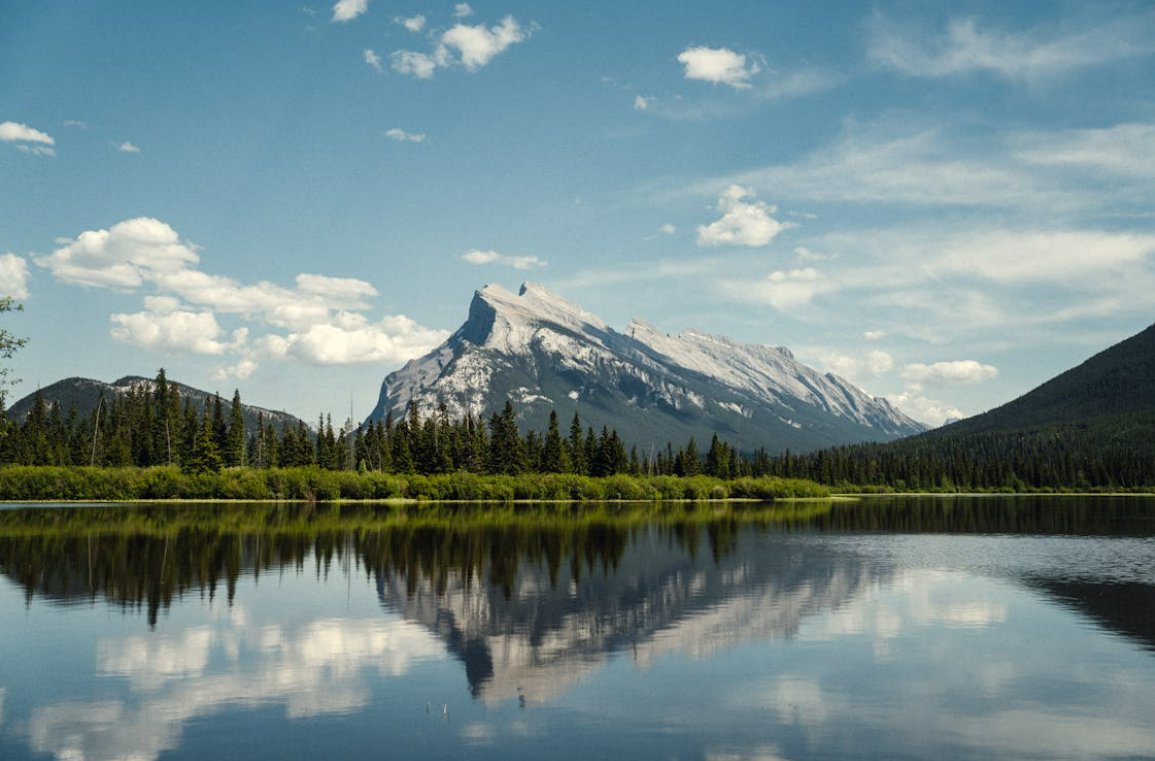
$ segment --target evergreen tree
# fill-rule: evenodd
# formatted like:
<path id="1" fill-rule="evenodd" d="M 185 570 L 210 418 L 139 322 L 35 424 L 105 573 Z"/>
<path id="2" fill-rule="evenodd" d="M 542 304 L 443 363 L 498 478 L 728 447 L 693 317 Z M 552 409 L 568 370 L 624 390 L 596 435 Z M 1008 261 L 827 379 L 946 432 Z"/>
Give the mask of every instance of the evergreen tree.
<path id="1" fill-rule="evenodd" d="M 547 431 L 542 450 L 540 471 L 550 473 L 564 473 L 570 470 L 569 456 L 560 434 L 558 417 L 555 410 L 551 410 Z"/>
<path id="2" fill-rule="evenodd" d="M 196 435 L 191 457 L 184 467 L 187 471 L 196 473 L 217 472 L 221 469 L 222 465 L 214 423 L 206 408 Z"/>
<path id="3" fill-rule="evenodd" d="M 570 461 L 570 469 L 575 473 L 581 475 L 589 475 L 589 464 L 586 453 L 582 430 L 582 424 L 578 413 L 576 410 L 571 422 L 568 443 L 568 453 Z"/>
<path id="4" fill-rule="evenodd" d="M 226 465 L 230 467 L 240 467 L 246 465 L 245 448 L 246 440 L 244 419 L 239 390 L 235 389 L 230 412 L 230 423 L 226 438 L 226 446 L 223 459 Z"/>
<path id="5" fill-rule="evenodd" d="M 211 423 L 214 441 L 218 455 L 227 448 L 227 425 L 223 413 L 223 405 L 219 393 L 214 393 L 212 405 L 212 419 Z"/>

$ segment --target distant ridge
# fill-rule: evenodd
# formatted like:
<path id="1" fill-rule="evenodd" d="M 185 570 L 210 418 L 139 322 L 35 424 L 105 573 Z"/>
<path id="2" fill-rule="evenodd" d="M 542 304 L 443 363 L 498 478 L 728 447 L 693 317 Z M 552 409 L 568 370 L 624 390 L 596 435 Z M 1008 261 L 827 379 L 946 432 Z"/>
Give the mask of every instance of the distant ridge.
<path id="1" fill-rule="evenodd" d="M 110 401 L 114 395 L 127 394 L 136 389 L 145 388 L 151 392 L 155 380 L 139 376 L 125 376 L 111 383 L 93 379 L 78 377 L 66 378 L 39 389 L 48 405 L 59 405 L 62 416 L 67 415 L 70 407 L 74 405 L 82 418 L 95 412 L 102 392 L 106 401 Z M 265 409 L 245 403 L 242 398 L 242 412 L 247 430 L 255 430 L 259 415 L 263 416 L 265 424 L 272 423 L 278 431 L 285 425 L 295 428 L 302 421 L 289 413 Z M 185 399 L 189 399 L 198 410 L 203 410 L 206 404 L 211 403 L 215 394 L 176 382 L 170 379 L 168 384 L 177 386 L 183 404 Z M 33 392 L 13 404 L 6 415 L 12 420 L 23 421 L 31 409 L 37 392 Z M 222 408 L 226 416 L 231 413 L 231 393 L 227 396 L 222 395 Z"/>
<path id="2" fill-rule="evenodd" d="M 544 429 L 551 409 L 556 409 L 565 427 L 576 410 L 586 426 L 616 428 L 626 442 L 644 447 L 684 442 L 694 435 L 704 445 L 714 433 L 748 451 L 762 446 L 771 452 L 806 451 L 837 444 L 891 440 L 926 429 L 881 398 L 873 398 L 838 376 L 820 373 L 800 362 L 786 348 L 748 344 L 694 330 L 676 336 L 665 334 L 637 318 L 621 334 L 589 312 L 535 283 L 524 283 L 517 295 L 491 284 L 475 292 L 466 321 L 444 344 L 385 377 L 371 422 L 390 414 L 399 419 L 412 399 L 428 411 L 444 403 L 451 417 L 495 412 L 512 399 L 522 428 Z"/>
<path id="3" fill-rule="evenodd" d="M 956 422 L 926 434 L 926 438 L 955 437 L 981 433 L 1004 432 L 1053 426 L 1086 425 L 1093 422 L 1098 426 L 1123 425 L 1126 418 L 1155 418 L 1155 324 L 1141 332 L 1093 356 L 1077 366 L 1064 372 L 1020 397 L 985 413 Z"/>

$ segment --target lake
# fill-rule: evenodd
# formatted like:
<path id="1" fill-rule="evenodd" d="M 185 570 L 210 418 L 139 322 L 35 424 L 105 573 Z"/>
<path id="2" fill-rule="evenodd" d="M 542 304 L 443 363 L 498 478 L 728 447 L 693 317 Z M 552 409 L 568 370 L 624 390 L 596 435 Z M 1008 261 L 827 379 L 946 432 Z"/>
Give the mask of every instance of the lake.
<path id="1" fill-rule="evenodd" d="M 325 505 L 157 505 L 22 507 L 0 510 L 0 757 L 4 759 L 462 758 L 495 759 L 826 759 L 1155 758 L 1155 499 L 1135 497 L 943 497 L 733 506 L 640 505 L 602 508 Z"/>

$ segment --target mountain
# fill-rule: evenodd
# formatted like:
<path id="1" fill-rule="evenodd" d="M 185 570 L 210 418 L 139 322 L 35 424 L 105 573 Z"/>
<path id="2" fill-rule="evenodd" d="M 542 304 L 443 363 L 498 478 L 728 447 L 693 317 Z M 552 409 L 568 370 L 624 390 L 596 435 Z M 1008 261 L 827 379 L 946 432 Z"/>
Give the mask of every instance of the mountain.
<path id="1" fill-rule="evenodd" d="M 881 398 L 873 398 L 838 376 L 820 373 L 796 360 L 787 348 L 747 344 L 693 330 L 678 336 L 666 335 L 637 318 L 620 334 L 597 317 L 539 285 L 526 282 L 516 295 L 494 284 L 475 292 L 466 322 L 442 345 L 386 377 L 371 422 L 391 413 L 399 419 L 412 399 L 425 411 L 444 403 L 452 417 L 499 411 L 508 399 L 514 402 L 522 427 L 544 430 L 551 409 L 556 409 L 565 426 L 576 409 L 585 425 L 616 428 L 626 441 L 644 447 L 686 442 L 692 435 L 704 445 L 715 432 L 745 450 L 764 447 L 773 452 L 809 450 L 842 443 L 889 440 L 926 430 Z"/>
<path id="2" fill-rule="evenodd" d="M 829 450 L 794 459 L 791 474 L 832 483 L 886 486 L 900 490 L 941 489 L 986 489 L 1019 490 L 1024 488 L 1146 490 L 1155 485 L 1155 325 L 1105 350 L 1016 399 L 980 415 L 898 441 Z"/>
<path id="3" fill-rule="evenodd" d="M 61 415 L 66 415 L 73 404 L 82 418 L 94 413 L 102 393 L 106 401 L 111 400 L 114 395 L 127 394 L 142 388 L 151 392 L 154 380 L 139 376 L 126 376 L 111 383 L 86 378 L 74 377 L 61 380 L 39 390 L 49 405 L 60 405 Z M 296 417 L 285 412 L 274 411 L 242 403 L 242 413 L 247 431 L 256 430 L 259 413 L 279 431 L 286 425 L 295 429 L 301 421 Z M 169 380 L 170 385 L 175 385 L 179 391 L 181 400 L 190 399 L 197 410 L 203 410 L 207 403 L 211 403 L 214 394 Z M 22 421 L 32 408 L 35 392 L 14 403 L 7 413 L 10 419 Z M 226 419 L 231 413 L 231 396 L 222 398 L 222 406 Z"/>
<path id="4" fill-rule="evenodd" d="M 945 437 L 1056 426 L 1121 423 L 1123 419 L 1137 416 L 1155 418 L 1155 324 L 1143 331 L 1095 355 L 1076 367 L 1066 371 L 1013 401 L 987 412 L 944 427 L 927 436 Z"/>

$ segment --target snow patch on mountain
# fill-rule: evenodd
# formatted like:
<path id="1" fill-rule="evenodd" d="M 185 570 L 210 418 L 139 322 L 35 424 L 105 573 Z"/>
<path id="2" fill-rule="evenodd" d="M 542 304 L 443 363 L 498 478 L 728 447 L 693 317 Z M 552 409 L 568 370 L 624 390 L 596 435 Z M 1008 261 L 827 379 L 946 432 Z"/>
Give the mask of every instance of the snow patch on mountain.
<path id="1" fill-rule="evenodd" d="M 440 347 L 388 376 L 382 385 L 381 398 L 370 419 L 402 414 L 411 399 L 427 410 L 443 403 L 451 416 L 494 412 L 509 398 L 522 407 L 522 422 L 536 427 L 560 399 L 581 412 L 583 420 L 617 427 L 627 438 L 631 431 L 642 437 L 720 434 L 780 450 L 790 445 L 798 451 L 825 443 L 888 439 L 919 432 L 924 428 L 882 399 L 873 398 L 838 376 L 820 373 L 796 360 L 785 347 L 748 344 L 693 329 L 677 336 L 664 333 L 641 319 L 633 319 L 621 334 L 596 316 L 538 284 L 525 283 L 517 294 L 492 284 L 475 292 L 467 321 Z"/>

